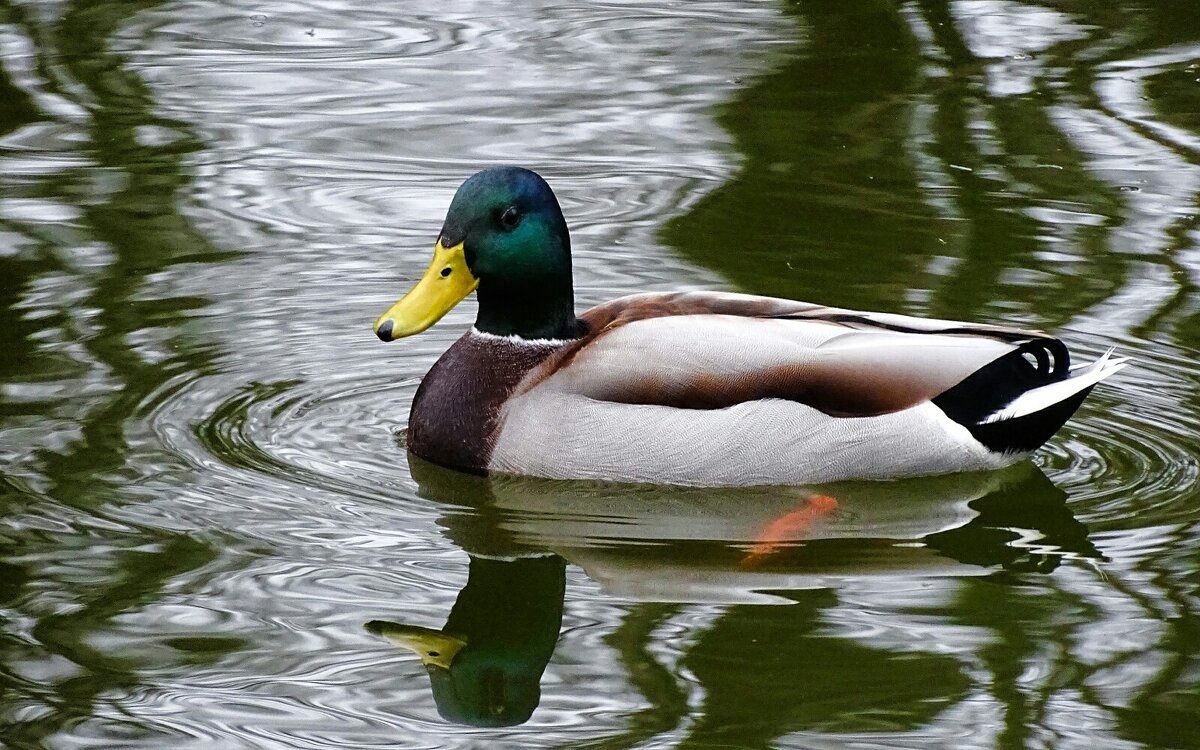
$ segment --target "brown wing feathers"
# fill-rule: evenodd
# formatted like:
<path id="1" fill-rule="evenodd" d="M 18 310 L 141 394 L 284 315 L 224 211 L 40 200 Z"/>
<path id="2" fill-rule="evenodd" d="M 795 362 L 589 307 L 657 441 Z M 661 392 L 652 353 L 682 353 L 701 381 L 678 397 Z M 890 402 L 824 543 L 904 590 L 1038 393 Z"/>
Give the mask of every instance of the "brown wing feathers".
<path id="1" fill-rule="evenodd" d="M 758 399 L 777 398 L 803 403 L 835 417 L 868 417 L 897 411 L 934 399 L 1010 349 L 1000 348 L 980 361 L 948 367 L 934 359 L 936 352 L 912 354 L 901 347 L 890 353 L 887 346 L 864 353 L 858 350 L 810 352 L 802 358 L 756 369 L 706 371 L 702 361 L 692 368 L 688 352 L 680 352 L 681 365 L 639 367 L 636 362 L 628 363 L 626 375 L 603 382 L 588 396 L 617 403 L 658 405 L 690 409 L 719 409 Z M 724 315 L 756 319 L 783 319 L 835 326 L 850 331 L 874 331 L 909 334 L 919 339 L 926 335 L 980 337 L 1006 343 L 1009 347 L 1033 340 L 1047 343 L 1056 361 L 1052 365 L 1039 361 L 1048 351 L 1043 347 L 1028 348 L 1039 358 L 1038 369 L 1065 371 L 1065 359 L 1060 361 L 1061 343 L 1035 331 L 913 319 L 902 316 L 869 314 L 769 298 L 693 292 L 633 296 L 610 302 L 588 311 L 582 317 L 590 333 L 556 353 L 522 391 L 567 368 L 583 353 L 604 353 L 603 344 L 609 334 L 629 324 L 663 317 Z M 603 355 L 620 356 L 623 352 Z"/>
<path id="2" fill-rule="evenodd" d="M 781 366 L 752 372 L 723 375 L 707 374 L 696 375 L 681 382 L 669 383 L 651 376 L 631 380 L 626 387 L 609 392 L 604 400 L 633 404 L 652 404 L 691 409 L 718 409 L 753 400 L 776 398 L 803 403 L 831 416 L 844 417 L 874 416 L 899 411 L 935 397 L 943 390 L 927 382 L 895 380 L 877 372 L 849 373 L 834 366 L 807 363 Z"/>

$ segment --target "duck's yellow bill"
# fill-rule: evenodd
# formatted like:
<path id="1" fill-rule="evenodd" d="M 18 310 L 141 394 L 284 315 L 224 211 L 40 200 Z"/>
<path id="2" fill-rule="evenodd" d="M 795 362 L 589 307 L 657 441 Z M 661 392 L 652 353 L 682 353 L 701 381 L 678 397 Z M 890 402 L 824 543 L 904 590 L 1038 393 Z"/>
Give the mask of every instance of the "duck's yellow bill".
<path id="1" fill-rule="evenodd" d="M 445 249 L 439 240 L 436 245 L 433 260 L 422 277 L 413 288 L 382 315 L 374 324 L 374 330 L 380 339 L 387 341 L 416 334 L 428 329 L 478 286 L 479 280 L 474 277 L 467 266 L 463 243 Z"/>

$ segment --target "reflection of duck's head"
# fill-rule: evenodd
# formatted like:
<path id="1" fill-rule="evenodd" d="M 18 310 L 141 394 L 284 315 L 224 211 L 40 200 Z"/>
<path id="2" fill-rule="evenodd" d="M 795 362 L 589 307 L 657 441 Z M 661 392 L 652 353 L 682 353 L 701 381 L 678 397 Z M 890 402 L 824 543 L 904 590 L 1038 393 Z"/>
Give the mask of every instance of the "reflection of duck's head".
<path id="1" fill-rule="evenodd" d="M 448 721 L 475 726 L 509 726 L 526 722 L 540 701 L 540 678 L 553 651 L 561 622 L 565 581 L 563 559 L 553 556 L 508 560 L 472 558 L 467 584 L 462 590 L 444 628 L 440 630 L 379 620 L 367 623 L 367 629 L 418 655 L 427 669 L 439 713 Z"/>

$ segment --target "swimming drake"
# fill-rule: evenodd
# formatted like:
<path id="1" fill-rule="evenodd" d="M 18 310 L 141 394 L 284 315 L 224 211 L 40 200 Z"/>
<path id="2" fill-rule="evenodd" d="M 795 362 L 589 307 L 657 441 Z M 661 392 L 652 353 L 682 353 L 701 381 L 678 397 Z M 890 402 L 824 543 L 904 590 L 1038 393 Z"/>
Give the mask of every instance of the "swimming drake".
<path id="1" fill-rule="evenodd" d="M 1125 360 L 1105 355 L 1085 366 L 1072 366 L 1064 343 L 1039 331 L 841 309 L 776 298 L 717 292 L 651 293 L 623 297 L 575 315 L 569 233 L 559 205 L 547 182 L 530 170 L 503 166 L 476 173 L 457 190 L 436 243 L 432 263 L 413 289 L 375 322 L 375 332 L 385 342 L 425 331 L 474 290 L 478 300 L 476 324 L 442 355 L 419 386 L 411 408 L 407 439 L 411 452 L 434 463 L 469 472 L 709 486 L 814 483 L 851 479 L 878 479 L 997 468 L 1026 457 L 1059 429 L 1098 382 L 1122 368 Z"/>

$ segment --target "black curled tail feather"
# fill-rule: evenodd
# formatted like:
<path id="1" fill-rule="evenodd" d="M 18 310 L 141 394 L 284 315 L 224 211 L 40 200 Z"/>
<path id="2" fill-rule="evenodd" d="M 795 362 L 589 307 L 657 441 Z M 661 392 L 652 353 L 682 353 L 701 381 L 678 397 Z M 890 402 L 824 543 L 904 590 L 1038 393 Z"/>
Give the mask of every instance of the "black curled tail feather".
<path id="1" fill-rule="evenodd" d="M 1067 379 L 1070 371 L 1070 355 L 1062 341 L 1051 338 L 1039 338 L 1025 341 L 1013 351 L 987 364 L 932 400 L 952 420 L 967 428 L 975 438 L 992 451 L 1004 453 L 1019 453 L 1033 451 L 1051 437 L 1074 412 L 1092 389 L 1088 388 L 1058 403 L 1035 413 L 988 423 L 983 421 L 1029 390 Z"/>

